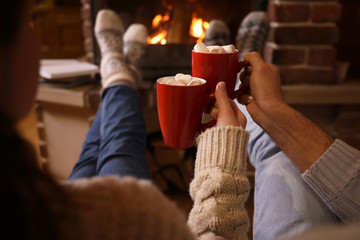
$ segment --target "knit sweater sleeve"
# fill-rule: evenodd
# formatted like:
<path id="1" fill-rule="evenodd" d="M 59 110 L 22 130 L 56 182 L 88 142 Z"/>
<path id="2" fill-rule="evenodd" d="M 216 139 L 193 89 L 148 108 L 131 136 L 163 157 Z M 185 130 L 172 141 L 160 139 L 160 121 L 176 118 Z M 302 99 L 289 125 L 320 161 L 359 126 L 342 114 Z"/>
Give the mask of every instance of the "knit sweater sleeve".
<path id="1" fill-rule="evenodd" d="M 321 157 L 312 165 L 310 169 L 303 173 L 302 177 L 307 184 L 315 191 L 329 208 L 341 219 L 345 222 L 360 222 L 360 151 L 351 147 L 342 141 L 337 139 Z"/>
<path id="2" fill-rule="evenodd" d="M 198 147 L 195 165 L 195 175 L 193 180 L 190 185 L 190 194 L 194 202 L 193 207 L 189 215 L 188 224 L 198 239 L 247 239 L 247 234 L 249 223 L 248 215 L 244 207 L 244 203 L 248 196 L 250 187 L 249 182 L 246 176 L 246 158 L 247 154 L 246 149 L 249 136 L 249 133 L 241 128 L 227 126 L 229 127 L 218 127 L 207 130 L 198 137 Z"/>

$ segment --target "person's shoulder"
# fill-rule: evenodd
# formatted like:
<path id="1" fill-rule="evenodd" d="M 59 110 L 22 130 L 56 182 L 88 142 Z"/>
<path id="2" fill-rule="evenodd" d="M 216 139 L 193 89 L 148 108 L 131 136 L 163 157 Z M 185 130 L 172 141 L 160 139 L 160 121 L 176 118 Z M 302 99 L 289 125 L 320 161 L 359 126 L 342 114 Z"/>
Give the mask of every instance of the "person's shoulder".
<path id="1" fill-rule="evenodd" d="M 129 224 L 130 219 L 123 219 L 124 216 L 151 216 L 152 221 L 162 223 L 166 222 L 170 226 L 177 226 L 176 228 L 181 230 L 185 235 L 192 236 L 186 224 L 186 215 L 169 199 L 149 180 L 142 180 L 131 177 L 108 176 L 106 177 L 95 177 L 84 179 L 73 180 L 67 181 L 61 184 L 64 189 L 67 193 L 72 202 L 72 208 L 76 207 L 82 217 L 87 216 L 96 216 L 100 214 L 106 214 L 122 216 L 118 221 L 126 220 Z"/>
<path id="2" fill-rule="evenodd" d="M 105 177 L 96 177 L 72 180 L 62 183 L 62 186 L 67 193 L 70 199 L 77 201 L 86 202 L 94 204 L 98 204 L 99 202 L 103 202 L 103 204 L 109 204 L 122 205 L 129 209 L 134 208 L 134 209 L 147 211 L 152 208 L 155 211 L 160 211 L 164 208 L 170 210 L 178 211 L 176 205 L 165 196 L 151 181 L 147 180 L 139 179 L 132 177 L 107 176 Z"/>
<path id="3" fill-rule="evenodd" d="M 94 192 L 92 193 L 101 192 L 112 192 L 116 193 L 118 191 L 122 191 L 124 194 L 128 191 L 144 191 L 146 188 L 150 191 L 158 191 L 158 189 L 153 185 L 151 181 L 147 180 L 138 179 L 133 177 L 120 177 L 116 175 L 108 175 L 110 176 L 101 177 L 83 178 L 74 180 L 70 180 L 62 183 L 61 184 L 65 190 L 71 193 L 88 192 Z"/>

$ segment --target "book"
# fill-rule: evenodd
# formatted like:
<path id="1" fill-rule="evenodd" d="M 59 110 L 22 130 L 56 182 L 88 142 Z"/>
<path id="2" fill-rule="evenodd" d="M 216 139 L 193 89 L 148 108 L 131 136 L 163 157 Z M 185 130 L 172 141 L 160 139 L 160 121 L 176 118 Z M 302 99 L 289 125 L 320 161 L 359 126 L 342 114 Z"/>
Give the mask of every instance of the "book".
<path id="1" fill-rule="evenodd" d="M 94 80 L 89 76 L 80 76 L 82 77 L 73 78 L 72 77 L 70 82 L 67 78 L 65 79 L 53 79 L 49 80 L 44 78 L 39 78 L 39 83 L 47 85 L 51 85 L 53 87 L 64 88 L 68 89 L 75 88 L 80 86 L 85 85 L 92 83 L 94 83 Z"/>
<path id="2" fill-rule="evenodd" d="M 40 70 L 39 75 L 43 78 L 49 80 L 71 81 L 77 77 L 96 74 L 99 73 L 99 68 L 97 65 L 85 62 L 82 62 L 75 59 L 59 59 L 61 60 L 53 59 L 44 59 L 40 61 Z"/>

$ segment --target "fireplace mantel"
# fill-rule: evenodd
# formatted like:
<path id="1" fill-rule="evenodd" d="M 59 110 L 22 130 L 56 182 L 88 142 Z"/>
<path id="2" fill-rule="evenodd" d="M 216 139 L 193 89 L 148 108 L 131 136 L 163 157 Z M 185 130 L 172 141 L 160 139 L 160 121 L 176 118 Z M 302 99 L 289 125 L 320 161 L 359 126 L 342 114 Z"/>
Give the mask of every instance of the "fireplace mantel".
<path id="1" fill-rule="evenodd" d="M 341 84 L 333 85 L 284 85 L 282 88 L 284 96 L 286 100 L 289 104 L 303 104 L 307 105 L 312 104 L 338 105 L 349 104 L 360 104 L 360 80 L 356 80 Z"/>

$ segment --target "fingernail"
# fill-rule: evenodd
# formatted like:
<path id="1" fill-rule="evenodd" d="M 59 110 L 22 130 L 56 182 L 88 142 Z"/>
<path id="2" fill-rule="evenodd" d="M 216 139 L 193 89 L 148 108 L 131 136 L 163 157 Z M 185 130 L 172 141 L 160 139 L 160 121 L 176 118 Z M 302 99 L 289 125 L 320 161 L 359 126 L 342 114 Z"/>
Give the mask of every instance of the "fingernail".
<path id="1" fill-rule="evenodd" d="M 218 89 L 221 90 L 225 90 L 225 82 L 219 82 L 218 85 Z"/>

